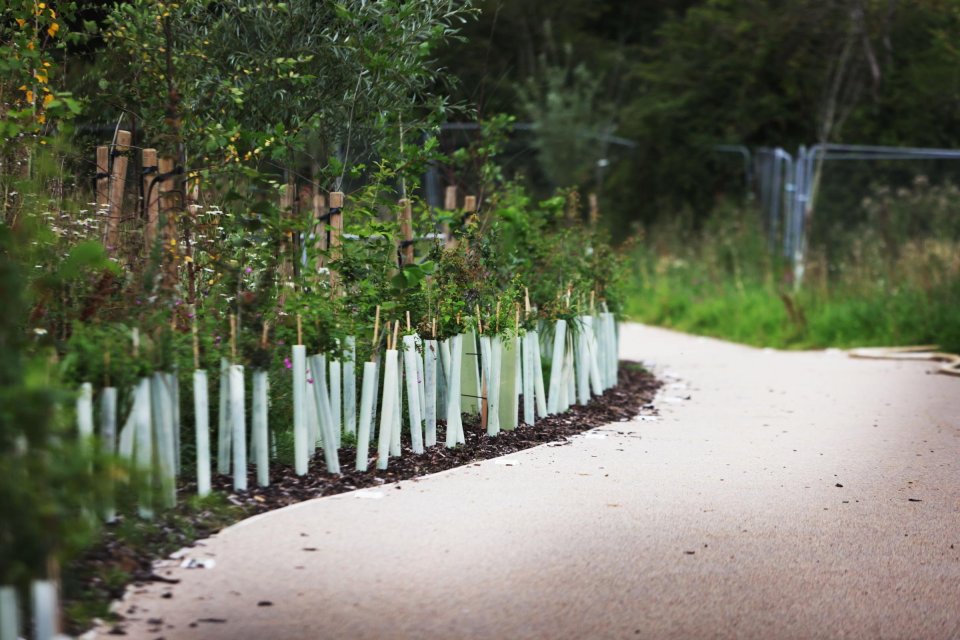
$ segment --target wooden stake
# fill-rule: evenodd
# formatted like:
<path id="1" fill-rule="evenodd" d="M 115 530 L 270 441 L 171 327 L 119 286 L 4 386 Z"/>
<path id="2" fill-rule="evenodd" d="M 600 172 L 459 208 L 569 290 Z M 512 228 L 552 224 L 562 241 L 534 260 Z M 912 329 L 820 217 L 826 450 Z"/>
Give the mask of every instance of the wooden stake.
<path id="1" fill-rule="evenodd" d="M 314 219 L 314 248 L 316 252 L 316 269 L 318 271 L 325 266 L 325 256 L 323 252 L 326 250 L 326 228 L 323 220 L 326 210 L 326 200 L 324 195 L 317 193 L 312 197 L 312 207 Z"/>
<path id="2" fill-rule="evenodd" d="M 525 311 L 528 318 L 531 313 L 531 307 L 528 288 L 526 286 L 524 287 L 525 293 Z"/>
<path id="3" fill-rule="evenodd" d="M 146 224 L 144 232 L 144 247 L 147 258 L 151 254 L 156 241 L 159 221 L 159 205 L 160 185 L 156 180 L 159 170 L 156 149 L 142 149 L 142 165 L 144 170 L 142 184 L 143 193 L 145 198 Z"/>
<path id="4" fill-rule="evenodd" d="M 297 345 L 303 345 L 302 334 L 302 316 L 298 313 L 296 317 L 297 327 Z"/>
<path id="5" fill-rule="evenodd" d="M 262 349 L 266 349 L 267 345 L 269 329 L 269 321 L 264 321 L 261 337 L 260 345 Z"/>
<path id="6" fill-rule="evenodd" d="M 342 243 L 343 223 L 342 209 L 344 202 L 344 193 L 337 191 L 330 193 L 329 199 L 330 205 L 330 218 L 329 222 L 330 228 L 328 245 L 329 255 L 328 257 L 330 261 L 337 261 L 340 257 L 340 248 Z M 329 273 L 331 290 L 336 289 L 338 282 L 338 273 L 331 269 Z"/>
<path id="7" fill-rule="evenodd" d="M 437 332 L 436 328 L 437 324 L 436 317 L 432 318 L 432 327 L 431 334 L 433 339 L 437 339 Z"/>
<path id="8" fill-rule="evenodd" d="M 406 326 L 408 333 L 411 329 L 411 323 L 410 314 L 409 310 L 407 311 L 406 312 Z"/>
<path id="9" fill-rule="evenodd" d="M 499 333 L 499 319 L 501 307 L 501 299 L 497 299 L 496 314 L 495 333 Z"/>
<path id="10" fill-rule="evenodd" d="M 398 342 L 399 334 L 399 330 L 400 324 L 398 319 L 395 322 L 392 342 L 395 349 Z"/>
<path id="11" fill-rule="evenodd" d="M 479 304 L 476 304 L 476 313 L 478 325 L 478 335 L 483 334 L 483 328 Z"/>
<path id="12" fill-rule="evenodd" d="M 286 221 L 295 217 L 294 207 L 295 203 L 295 188 L 292 181 L 284 185 L 281 192 L 280 211 L 282 239 L 280 249 L 280 282 L 281 292 L 286 292 L 288 282 L 292 281 L 294 272 L 291 254 L 294 249 L 292 239 L 292 234 L 287 227 Z M 285 296 L 281 293 L 281 305 Z"/>
<path id="13" fill-rule="evenodd" d="M 446 187 L 445 192 L 444 209 L 450 211 L 457 209 L 457 188 L 454 184 Z"/>
<path id="14" fill-rule="evenodd" d="M 109 147 L 105 145 L 96 147 L 96 170 L 97 174 L 96 183 L 96 202 L 98 211 L 102 211 L 108 206 L 109 200 L 110 169 L 109 162 Z"/>
<path id="15" fill-rule="evenodd" d="M 235 314 L 231 313 L 229 317 L 230 327 L 230 336 L 231 358 L 233 364 L 236 364 L 237 357 L 236 359 L 237 319 Z"/>
<path id="16" fill-rule="evenodd" d="M 596 227 L 599 220 L 599 215 L 598 198 L 596 193 L 590 193 L 588 197 L 589 207 L 589 222 L 591 227 Z"/>
<path id="17" fill-rule="evenodd" d="M 200 369 L 199 353 L 199 348 L 198 325 L 195 306 L 191 304 L 190 311 L 193 317 L 192 318 L 192 344 L 195 371 Z"/>
<path id="18" fill-rule="evenodd" d="M 477 200 L 476 196 L 472 195 L 467 195 L 464 199 L 464 209 L 468 217 L 475 213 L 477 209 Z"/>
<path id="19" fill-rule="evenodd" d="M 380 313 L 380 305 L 377 304 L 375 314 L 375 322 L 373 334 L 372 346 L 375 352 L 378 343 L 379 337 Z"/>
<path id="20" fill-rule="evenodd" d="M 399 215 L 400 233 L 403 244 L 400 253 L 402 258 L 400 266 L 404 266 L 409 264 L 413 264 L 414 260 L 413 232 L 412 221 L 412 204 L 410 200 L 403 198 L 400 202 L 401 209 Z"/>
<path id="21" fill-rule="evenodd" d="M 595 308 L 595 291 L 591 290 L 590 295 L 590 304 L 589 306 L 591 314 L 594 312 Z"/>
<path id="22" fill-rule="evenodd" d="M 520 305 L 520 302 L 515 302 L 515 333 L 519 334 Z"/>
<path id="23" fill-rule="evenodd" d="M 174 178 L 170 177 L 155 183 L 154 192 L 158 195 L 160 208 L 165 218 L 165 224 L 162 234 L 163 248 L 161 260 L 164 265 L 165 283 L 168 288 L 172 288 L 177 280 L 177 245 L 176 228 L 174 184 Z M 159 173 L 164 174 L 169 174 L 173 172 L 175 166 L 174 159 L 170 157 L 164 157 L 159 160 Z"/>
<path id="24" fill-rule="evenodd" d="M 118 248 L 125 182 L 128 163 L 127 153 L 131 142 L 131 132 L 123 130 L 117 132 L 117 138 L 114 152 L 122 155 L 116 155 L 114 159 L 110 181 L 108 204 L 108 214 L 106 240 L 107 250 L 115 254 Z"/>

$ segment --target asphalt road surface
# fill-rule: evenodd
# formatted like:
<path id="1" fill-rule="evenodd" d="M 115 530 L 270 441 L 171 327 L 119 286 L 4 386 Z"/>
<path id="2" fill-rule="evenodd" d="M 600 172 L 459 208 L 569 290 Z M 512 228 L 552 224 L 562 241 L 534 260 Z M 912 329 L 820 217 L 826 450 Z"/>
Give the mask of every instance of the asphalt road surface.
<path id="1" fill-rule="evenodd" d="M 839 352 L 788 353 L 754 349 L 637 325 L 624 325 L 621 357 L 647 361 L 667 384 L 656 403 L 660 415 L 602 427 L 561 446 L 544 446 L 413 481 L 310 501 L 241 522 L 189 551 L 189 558 L 216 561 L 211 568 L 169 570 L 181 583 L 132 589 L 116 608 L 130 613 L 127 634 L 133 638 L 274 639 L 641 638 L 960 638 L 960 379 L 930 374 L 933 364 L 854 360 Z"/>

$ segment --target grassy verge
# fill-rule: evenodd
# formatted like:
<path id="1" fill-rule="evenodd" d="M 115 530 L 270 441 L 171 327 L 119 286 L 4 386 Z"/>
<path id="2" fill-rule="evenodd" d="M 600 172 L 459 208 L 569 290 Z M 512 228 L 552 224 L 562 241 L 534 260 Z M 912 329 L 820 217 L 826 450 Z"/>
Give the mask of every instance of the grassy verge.
<path id="1" fill-rule="evenodd" d="M 886 246 L 868 233 L 856 235 L 844 249 L 812 250 L 803 287 L 795 291 L 787 265 L 770 254 L 750 212 L 726 211 L 695 232 L 684 230 L 682 223 L 663 224 L 649 231 L 634 251 L 632 263 L 632 287 L 625 312 L 635 320 L 754 345 L 781 348 L 810 348 L 929 344 L 937 344 L 947 351 L 960 352 L 960 244 L 945 238 L 905 239 L 895 247 Z"/>

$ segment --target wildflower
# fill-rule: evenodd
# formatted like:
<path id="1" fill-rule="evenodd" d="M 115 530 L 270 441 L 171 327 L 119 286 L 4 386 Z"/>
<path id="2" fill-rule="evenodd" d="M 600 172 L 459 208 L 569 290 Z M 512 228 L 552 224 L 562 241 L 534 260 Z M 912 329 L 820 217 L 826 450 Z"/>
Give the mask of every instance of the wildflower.
<path id="1" fill-rule="evenodd" d="M 284 365 L 286 369 L 292 369 L 292 363 L 289 357 L 285 357 L 284 360 Z"/>

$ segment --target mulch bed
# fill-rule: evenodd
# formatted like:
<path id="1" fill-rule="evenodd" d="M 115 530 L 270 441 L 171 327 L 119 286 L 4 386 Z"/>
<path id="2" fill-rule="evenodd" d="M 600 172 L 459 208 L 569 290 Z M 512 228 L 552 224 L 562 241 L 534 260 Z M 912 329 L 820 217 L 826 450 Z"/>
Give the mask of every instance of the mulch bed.
<path id="1" fill-rule="evenodd" d="M 438 420 L 438 444 L 415 456 L 405 442 L 402 457 L 389 459 L 389 470 L 376 470 L 375 454 L 371 456 L 368 472 L 355 472 L 355 448 L 342 448 L 339 453 L 342 476 L 326 474 L 322 450 L 318 449 L 305 476 L 298 476 L 291 465 L 271 463 L 269 487 L 258 487 L 254 470 L 248 477 L 248 492 L 234 492 L 231 476 L 214 476 L 213 491 L 223 493 L 236 508 L 230 519 L 238 519 L 311 499 L 418 477 L 469 464 L 475 461 L 498 457 L 550 442 L 563 441 L 569 437 L 606 424 L 630 421 L 643 408 L 652 409 L 651 402 L 661 383 L 637 363 L 621 362 L 618 385 L 583 406 L 575 406 L 565 413 L 537 420 L 534 427 L 522 424 L 515 431 L 503 431 L 495 438 L 488 437 L 476 416 L 464 416 L 463 425 L 466 443 L 450 450 L 443 445 L 444 423 Z M 105 585 L 100 578 L 111 566 L 130 574 L 129 582 L 171 581 L 153 572 L 153 561 L 179 547 L 187 546 L 229 524 L 205 511 L 190 511 L 179 506 L 163 518 L 151 534 L 156 540 L 147 540 L 132 548 L 119 540 L 112 527 L 107 527 L 99 542 L 69 567 L 68 572 L 85 584 L 79 585 L 87 598 L 93 593 L 107 600 L 122 597 L 126 584 Z M 178 489 L 181 501 L 196 494 L 195 482 L 185 480 Z M 190 526 L 183 528 L 185 518 Z"/>

